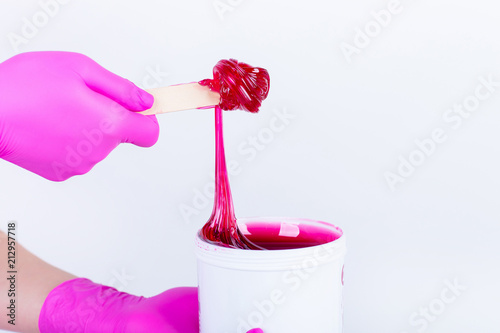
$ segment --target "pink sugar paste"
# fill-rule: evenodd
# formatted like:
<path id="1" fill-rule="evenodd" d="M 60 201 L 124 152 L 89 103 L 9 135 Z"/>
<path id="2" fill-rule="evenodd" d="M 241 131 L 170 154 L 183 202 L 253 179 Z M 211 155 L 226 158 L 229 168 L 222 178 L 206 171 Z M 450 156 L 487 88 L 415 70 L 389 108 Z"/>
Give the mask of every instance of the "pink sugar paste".
<path id="1" fill-rule="evenodd" d="M 286 222 L 267 222 L 253 221 L 245 224 L 243 234 L 251 242 L 268 250 L 278 250 L 293 249 L 320 245 L 335 241 L 343 235 L 342 229 L 336 228 L 333 231 L 331 224 L 320 225 L 300 224 L 291 224 Z"/>
<path id="2" fill-rule="evenodd" d="M 215 106 L 215 120 L 216 154 L 214 207 L 211 216 L 200 232 L 202 239 L 209 243 L 238 249 L 265 250 L 291 249 L 318 245 L 333 241 L 341 235 L 324 228 L 307 225 L 299 225 L 287 231 L 282 228 L 287 224 L 275 223 L 253 223 L 247 238 L 238 227 L 233 205 L 226 165 L 223 137 L 222 110 L 231 110 L 240 109 L 252 112 L 258 112 L 261 102 L 267 97 L 269 90 L 269 74 L 265 69 L 251 66 L 233 59 L 219 61 L 213 71 L 214 80 L 208 79 L 198 82 L 202 85 L 207 86 L 212 90 L 220 93 L 221 98 L 219 105 Z"/>
<path id="3" fill-rule="evenodd" d="M 241 249 L 247 249 L 262 250 L 263 248 L 254 244 L 245 237 L 238 228 L 234 211 L 232 197 L 227 172 L 223 140 L 222 111 L 220 107 L 216 105 L 215 111 L 216 158 L 215 175 L 215 184 L 214 205 L 212 213 L 208 221 L 204 226 L 201 231 L 204 240 L 210 243 Z"/>
<path id="4" fill-rule="evenodd" d="M 220 94 L 220 103 L 215 108 L 216 157 L 214 207 L 211 216 L 200 232 L 205 241 L 219 245 L 243 249 L 263 250 L 263 248 L 254 244 L 241 234 L 237 226 L 227 172 L 223 140 L 222 110 L 232 110 L 239 109 L 257 113 L 262 102 L 268 96 L 270 79 L 267 70 L 240 62 L 234 59 L 219 61 L 213 69 L 213 79 L 206 79 L 199 82 L 201 84 Z"/>

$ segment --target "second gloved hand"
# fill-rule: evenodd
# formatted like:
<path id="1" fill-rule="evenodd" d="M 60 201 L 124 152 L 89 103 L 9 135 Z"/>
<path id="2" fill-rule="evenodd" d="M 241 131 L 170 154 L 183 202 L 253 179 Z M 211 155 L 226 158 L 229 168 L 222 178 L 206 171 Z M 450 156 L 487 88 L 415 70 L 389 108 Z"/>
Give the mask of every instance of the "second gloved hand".
<path id="1" fill-rule="evenodd" d="M 17 55 L 0 64 L 0 157 L 50 180 L 61 181 L 73 176 L 86 173 L 121 143 L 126 142 L 145 147 L 151 146 L 158 140 L 159 128 L 155 116 L 144 116 L 133 111 L 141 111 L 151 108 L 153 101 L 153 96 L 136 86 L 131 82 L 108 71 L 89 58 L 81 54 L 66 52 L 30 52 Z"/>
<path id="2" fill-rule="evenodd" d="M 99 333 L 103 332 L 124 333 L 199 333 L 198 293 L 197 288 L 189 287 L 173 288 L 153 297 L 140 297 L 117 291 L 116 289 L 95 283 L 87 279 L 77 278 L 62 283 L 49 293 L 43 305 L 39 318 L 39 328 L 41 333 Z M 253 329 L 247 333 L 262 333 L 261 329 Z"/>

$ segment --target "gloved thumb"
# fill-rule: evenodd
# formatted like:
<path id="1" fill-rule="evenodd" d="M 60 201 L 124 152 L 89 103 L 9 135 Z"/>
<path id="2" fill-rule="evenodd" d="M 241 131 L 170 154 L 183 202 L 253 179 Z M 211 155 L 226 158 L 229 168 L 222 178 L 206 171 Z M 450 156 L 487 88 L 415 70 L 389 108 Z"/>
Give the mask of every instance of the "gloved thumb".
<path id="1" fill-rule="evenodd" d="M 84 55 L 78 55 L 82 57 L 79 62 L 79 73 L 88 87 L 93 90 L 113 100 L 127 109 L 131 111 L 143 111 L 149 109 L 153 105 L 154 97 L 144 90 L 138 87 L 132 82 L 113 73 L 104 68 L 90 58 Z"/>

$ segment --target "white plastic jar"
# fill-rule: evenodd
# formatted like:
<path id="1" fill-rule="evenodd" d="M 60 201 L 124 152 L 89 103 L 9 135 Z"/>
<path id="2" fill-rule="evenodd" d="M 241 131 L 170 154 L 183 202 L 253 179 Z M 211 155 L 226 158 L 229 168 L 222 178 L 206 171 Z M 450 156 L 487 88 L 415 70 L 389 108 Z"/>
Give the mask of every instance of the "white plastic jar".
<path id="1" fill-rule="evenodd" d="M 273 217 L 275 218 L 254 218 L 238 219 L 238 224 L 244 235 L 250 239 L 258 233 L 258 240 L 267 234 L 271 235 L 270 239 L 293 243 L 298 236 L 307 239 L 315 238 L 313 230 L 322 234 L 319 245 L 298 248 L 261 251 L 236 249 L 218 246 L 206 242 L 197 235 L 196 242 L 196 252 L 198 260 L 198 272 L 200 319 L 200 333 L 245 333 L 252 328 L 262 328 L 265 333 L 342 333 L 342 300 L 344 256 L 346 252 L 345 237 L 341 229 L 329 223 L 305 219 Z M 267 230 L 263 225 L 270 226 Z"/>

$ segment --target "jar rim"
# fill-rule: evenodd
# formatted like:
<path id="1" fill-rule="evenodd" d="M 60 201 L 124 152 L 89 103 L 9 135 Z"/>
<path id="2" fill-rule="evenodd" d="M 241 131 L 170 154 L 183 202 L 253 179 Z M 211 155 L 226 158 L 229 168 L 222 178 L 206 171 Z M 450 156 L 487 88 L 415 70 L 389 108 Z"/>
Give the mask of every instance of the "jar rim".
<path id="1" fill-rule="evenodd" d="M 315 264 L 320 265 L 343 258 L 346 252 L 345 239 L 345 235 L 341 228 L 327 222 L 302 218 L 280 217 L 249 217 L 237 219 L 240 226 L 253 222 L 278 222 L 292 224 L 308 224 L 323 227 L 337 233 L 339 237 L 332 241 L 317 245 L 292 249 L 282 249 L 259 251 L 255 250 L 237 249 L 221 246 L 209 243 L 201 239 L 199 231 L 196 236 L 196 254 L 198 259 L 208 264 L 229 269 L 254 270 L 286 270 L 301 265 L 306 261 L 310 264 Z M 241 231 L 245 234 L 245 228 Z"/>

